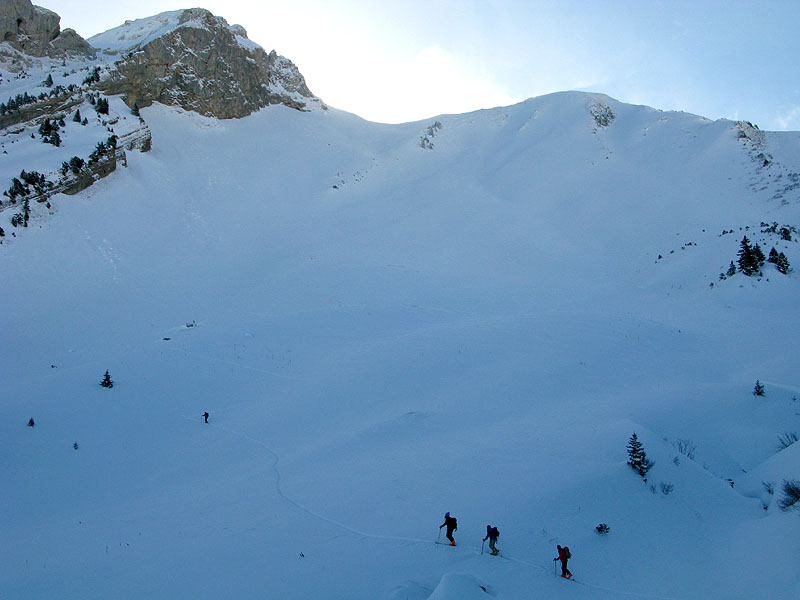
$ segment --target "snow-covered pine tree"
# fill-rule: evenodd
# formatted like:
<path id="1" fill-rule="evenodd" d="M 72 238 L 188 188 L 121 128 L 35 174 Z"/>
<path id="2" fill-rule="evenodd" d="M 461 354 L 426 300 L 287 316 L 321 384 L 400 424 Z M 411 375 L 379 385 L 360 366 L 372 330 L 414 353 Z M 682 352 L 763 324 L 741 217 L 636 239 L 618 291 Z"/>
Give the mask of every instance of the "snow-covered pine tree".
<path id="1" fill-rule="evenodd" d="M 777 262 L 778 256 L 779 256 L 777 251 L 774 246 L 770 249 L 769 255 L 767 261 L 768 262 L 775 264 Z"/>
<path id="2" fill-rule="evenodd" d="M 756 243 L 752 250 L 753 254 L 756 264 L 756 269 L 764 264 L 766 258 L 759 244 Z"/>
<path id="3" fill-rule="evenodd" d="M 744 236 L 740 244 L 740 248 L 738 252 L 738 258 L 737 263 L 741 272 L 746 275 L 752 275 L 758 271 L 758 262 L 757 258 L 754 254 L 754 250 L 747 236 Z"/>
<path id="4" fill-rule="evenodd" d="M 634 432 L 629 440 L 627 447 L 629 459 L 627 464 L 631 466 L 641 477 L 646 478 L 647 473 L 654 464 L 654 462 L 648 459 L 645 451 L 635 432 Z"/>
<path id="5" fill-rule="evenodd" d="M 753 395 L 758 396 L 764 396 L 765 394 L 765 389 L 763 385 L 760 381 L 761 380 L 757 380 L 754 387 L 753 394 Z"/>
<path id="6" fill-rule="evenodd" d="M 731 277 L 735 275 L 736 273 L 736 267 L 733 261 L 731 261 L 728 269 L 726 273 L 726 277 Z"/>
<path id="7" fill-rule="evenodd" d="M 783 274 L 787 274 L 790 269 L 790 264 L 787 258 L 783 252 L 780 252 L 776 260 L 775 264 L 778 271 Z"/>

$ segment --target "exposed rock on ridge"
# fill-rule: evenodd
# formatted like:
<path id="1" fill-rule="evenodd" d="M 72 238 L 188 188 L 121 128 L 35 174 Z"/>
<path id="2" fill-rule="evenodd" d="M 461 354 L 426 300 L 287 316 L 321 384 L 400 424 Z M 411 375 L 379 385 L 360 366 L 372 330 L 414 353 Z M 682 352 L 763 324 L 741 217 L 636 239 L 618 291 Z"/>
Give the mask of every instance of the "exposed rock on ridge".
<path id="1" fill-rule="evenodd" d="M 141 108 L 155 101 L 220 118 L 240 118 L 271 104 L 283 104 L 299 110 L 308 109 L 309 103 L 322 104 L 309 90 L 303 77 L 292 62 L 274 52 L 266 53 L 261 47 L 247 39 L 245 29 L 237 25 L 229 26 L 225 20 L 203 9 L 190 9 L 161 15 L 148 20 L 161 19 L 158 23 L 163 30 L 147 36 L 146 23 L 135 30 L 136 22 L 129 22 L 121 27 L 89 40 L 104 52 L 119 52 L 123 56 L 98 87 L 108 94 L 123 94 L 129 106 L 137 105 Z M 134 43 L 125 46 L 126 38 Z"/>
<path id="2" fill-rule="evenodd" d="M 30 0 L 0 0 L 0 35 L 4 41 L 28 55 L 37 57 L 46 56 L 56 57 L 71 53 L 93 56 L 94 51 L 89 44 L 72 29 L 60 30 L 60 16 L 52 11 L 32 4 Z"/>

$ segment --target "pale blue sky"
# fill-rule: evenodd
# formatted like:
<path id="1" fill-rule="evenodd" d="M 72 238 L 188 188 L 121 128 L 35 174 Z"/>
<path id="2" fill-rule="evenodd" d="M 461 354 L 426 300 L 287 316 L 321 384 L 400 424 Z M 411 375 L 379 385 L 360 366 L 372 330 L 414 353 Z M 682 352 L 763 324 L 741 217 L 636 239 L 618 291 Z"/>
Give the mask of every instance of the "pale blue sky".
<path id="1" fill-rule="evenodd" d="M 250 39 L 291 59 L 301 69 L 311 90 L 331 105 L 374 121 L 399 122 L 508 104 L 557 90 L 600 91 L 620 100 L 667 110 L 682 110 L 713 118 L 746 119 L 768 130 L 800 130 L 800 33 L 800 0 L 618 0 L 551 0 L 406 0 L 396 3 L 360 0 L 294 0 L 290 2 L 227 0 L 199 0 L 200 6 L 246 28 Z M 181 0 L 150 0 L 103 2 L 91 0 L 42 0 L 35 2 L 62 15 L 61 28 L 71 27 L 85 38 L 133 19 L 192 6 Z"/>

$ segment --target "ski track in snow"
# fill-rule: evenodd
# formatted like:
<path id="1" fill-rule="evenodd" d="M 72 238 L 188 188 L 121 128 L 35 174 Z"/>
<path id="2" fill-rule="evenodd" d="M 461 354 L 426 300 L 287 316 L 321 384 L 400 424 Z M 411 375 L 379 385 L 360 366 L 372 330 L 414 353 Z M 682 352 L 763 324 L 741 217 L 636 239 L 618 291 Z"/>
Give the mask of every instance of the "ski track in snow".
<path id="1" fill-rule="evenodd" d="M 271 466 L 275 474 L 275 489 L 278 496 L 285 502 L 310 516 L 360 537 L 370 539 L 429 545 L 431 540 L 399 536 L 380 535 L 360 530 L 330 518 L 304 505 L 285 494 L 282 489 L 281 484 L 282 479 L 278 464 L 280 460 L 278 453 L 261 441 L 239 431 L 220 425 L 207 423 L 211 426 L 248 441 L 260 447 L 270 454 L 273 460 Z M 590 588 L 627 597 L 644 598 L 655 600 L 682 600 L 678 598 L 618 590 L 571 579 L 572 582 Z M 549 570 L 539 564 L 512 557 L 504 553 L 500 557 L 515 563 L 535 569 L 549 577 Z M 456 548 L 465 548 L 481 554 L 485 554 L 475 546 L 460 544 Z M 185 419 L 198 424 L 200 420 L 183 415 Z M 446 545 L 450 545 L 437 540 L 432 542 Z"/>

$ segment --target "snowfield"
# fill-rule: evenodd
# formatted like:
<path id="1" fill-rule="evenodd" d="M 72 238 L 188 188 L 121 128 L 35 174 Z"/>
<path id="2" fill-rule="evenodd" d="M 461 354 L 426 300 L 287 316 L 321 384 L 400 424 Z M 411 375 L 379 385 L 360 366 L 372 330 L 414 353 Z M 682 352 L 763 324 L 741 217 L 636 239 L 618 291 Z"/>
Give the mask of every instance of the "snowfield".
<path id="1" fill-rule="evenodd" d="M 622 104 L 606 96 L 573 92 L 534 98 L 518 105 L 400 125 L 375 124 L 336 110 L 303 113 L 275 105 L 242 120 L 218 121 L 157 104 L 141 111 L 154 139 L 150 153 L 128 152 L 128 164 L 78 195 L 52 197 L 53 211 L 37 211 L 26 230 L 7 223 L 15 208 L 3 204 L 0 253 L 2 346 L 0 448 L 0 599 L 240 598 L 444 600 L 799 598 L 800 516 L 777 509 L 783 479 L 800 479 L 800 445 L 779 449 L 778 436 L 800 430 L 798 278 L 765 264 L 762 278 L 738 274 L 721 280 L 744 235 L 767 251 L 773 246 L 800 266 L 800 233 L 790 241 L 762 231 L 761 222 L 800 227 L 800 133 L 766 133 L 756 143 L 733 122 Z M 655 464 L 645 482 L 627 465 L 626 443 L 635 431 Z M 12 151 L 0 160 L 0 185 L 6 186 L 33 157 Z M 556 543 L 570 546 L 575 583 L 555 577 Z M 457 547 L 435 544 L 446 510 L 458 518 Z M 481 552 L 487 523 L 499 527 L 498 558 Z M 111 390 L 98 385 L 107 368 L 115 384 Z M 764 398 L 751 394 L 757 379 L 766 387 Z M 52 150 L 31 139 L 28 148 Z"/>

